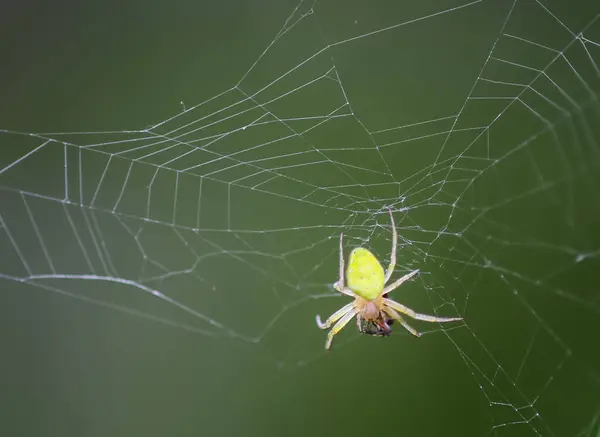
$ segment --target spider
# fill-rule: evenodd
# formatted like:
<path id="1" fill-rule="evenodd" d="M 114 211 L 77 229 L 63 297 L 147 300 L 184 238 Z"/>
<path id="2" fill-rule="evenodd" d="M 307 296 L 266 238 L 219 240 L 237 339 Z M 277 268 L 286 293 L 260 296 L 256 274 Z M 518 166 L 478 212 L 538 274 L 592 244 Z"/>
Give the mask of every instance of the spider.
<path id="1" fill-rule="evenodd" d="M 389 265 L 385 273 L 382 266 L 372 252 L 365 248 L 360 247 L 353 249 L 350 255 L 348 269 L 344 272 L 345 265 L 343 251 L 343 233 L 340 234 L 339 247 L 339 279 L 333 286 L 337 291 L 355 299 L 351 303 L 347 304 L 334 313 L 323 323 L 319 315 L 315 316 L 317 324 L 320 329 L 331 329 L 328 333 L 325 349 L 329 351 L 334 336 L 343 329 L 352 318 L 356 315 L 359 332 L 377 336 L 387 336 L 392 332 L 388 322 L 393 319 L 417 338 L 421 335 L 404 320 L 401 313 L 414 319 L 432 322 L 444 322 L 459 321 L 463 318 L 444 318 L 418 313 L 407 307 L 385 296 L 416 275 L 419 269 L 412 271 L 386 286 L 393 273 L 396 261 L 397 233 L 391 208 L 389 209 L 393 238 Z M 343 279 L 346 272 L 347 287 Z"/>

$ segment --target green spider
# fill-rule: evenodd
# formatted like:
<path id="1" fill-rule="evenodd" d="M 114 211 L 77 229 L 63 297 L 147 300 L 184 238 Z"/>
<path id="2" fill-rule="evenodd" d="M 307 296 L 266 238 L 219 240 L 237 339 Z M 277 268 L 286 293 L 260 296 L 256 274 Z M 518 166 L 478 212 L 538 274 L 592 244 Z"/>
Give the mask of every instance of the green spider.
<path id="1" fill-rule="evenodd" d="M 358 330 L 364 333 L 380 336 L 387 336 L 392 332 L 388 322 L 392 320 L 396 321 L 416 337 L 422 335 L 411 327 L 400 314 L 406 315 L 414 319 L 439 323 L 463 320 L 460 318 L 444 318 L 418 313 L 407 307 L 384 296 L 415 276 L 420 270 L 414 270 L 386 286 L 393 273 L 396 261 L 397 235 L 393 215 L 390 208 L 389 212 L 391 221 L 393 237 L 390 263 L 385 273 L 382 266 L 375 256 L 368 249 L 359 247 L 351 251 L 348 268 L 346 272 L 347 286 L 344 281 L 343 234 L 340 234 L 339 249 L 339 279 L 333 286 L 339 292 L 354 298 L 354 301 L 344 306 L 334 313 L 323 323 L 319 315 L 315 316 L 318 328 L 325 329 L 332 327 L 328 334 L 325 349 L 329 351 L 334 336 L 356 315 Z"/>

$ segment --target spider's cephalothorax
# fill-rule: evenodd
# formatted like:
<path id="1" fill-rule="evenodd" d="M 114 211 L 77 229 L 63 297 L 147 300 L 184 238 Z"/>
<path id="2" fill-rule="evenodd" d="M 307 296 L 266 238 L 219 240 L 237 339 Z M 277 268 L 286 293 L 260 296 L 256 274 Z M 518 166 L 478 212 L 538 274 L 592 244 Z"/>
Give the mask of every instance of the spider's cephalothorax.
<path id="1" fill-rule="evenodd" d="M 432 322 L 446 322 L 462 320 L 462 318 L 444 318 L 418 313 L 403 305 L 385 297 L 389 293 L 417 274 L 419 270 L 412 271 L 386 286 L 393 273 L 396 260 L 397 234 L 391 209 L 389 211 L 392 228 L 392 249 L 390 257 L 390 263 L 385 273 L 377 258 L 366 248 L 356 248 L 351 252 L 347 270 L 344 272 L 343 239 L 343 234 L 340 234 L 339 249 L 339 279 L 333 286 L 339 292 L 354 298 L 354 301 L 346 305 L 334 313 L 323 323 L 317 314 L 317 325 L 322 329 L 333 328 L 329 331 L 325 348 L 330 349 L 333 337 L 356 315 L 358 329 L 362 332 L 378 336 L 387 336 L 392 332 L 387 320 L 395 320 L 415 336 L 421 335 L 405 321 L 401 314 L 420 320 Z"/>

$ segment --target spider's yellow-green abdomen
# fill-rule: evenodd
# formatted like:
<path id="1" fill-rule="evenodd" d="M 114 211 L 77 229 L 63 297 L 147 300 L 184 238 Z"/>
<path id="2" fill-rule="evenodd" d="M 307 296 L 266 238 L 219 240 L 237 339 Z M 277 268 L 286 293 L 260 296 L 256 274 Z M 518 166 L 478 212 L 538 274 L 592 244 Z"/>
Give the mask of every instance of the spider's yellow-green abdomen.
<path id="1" fill-rule="evenodd" d="M 351 251 L 346 274 L 348 287 L 356 294 L 361 297 L 370 301 L 376 299 L 381 293 L 384 287 L 384 272 L 383 268 L 377 259 L 368 249 L 362 248 L 357 248 Z"/>

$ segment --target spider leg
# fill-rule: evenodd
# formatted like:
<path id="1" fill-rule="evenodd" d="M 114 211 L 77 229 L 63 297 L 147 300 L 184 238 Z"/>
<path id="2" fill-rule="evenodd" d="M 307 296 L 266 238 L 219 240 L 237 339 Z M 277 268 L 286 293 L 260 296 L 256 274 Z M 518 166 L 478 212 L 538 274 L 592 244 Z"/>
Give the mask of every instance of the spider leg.
<path id="1" fill-rule="evenodd" d="M 389 211 L 391 222 L 393 238 L 392 239 L 392 249 L 390 257 L 390 263 L 385 273 L 385 277 L 384 282 L 385 284 L 390 279 L 393 273 L 396 262 L 397 237 L 397 233 L 393 216 L 392 210 L 390 208 Z"/>
<path id="2" fill-rule="evenodd" d="M 356 316 L 357 327 L 359 331 L 359 332 L 363 332 L 362 325 L 362 318 L 359 311 Z"/>
<path id="3" fill-rule="evenodd" d="M 403 276 L 392 283 L 385 287 L 381 295 L 385 295 L 397 288 L 405 282 L 409 280 L 416 275 L 419 271 L 419 269 L 417 269 Z"/>
<path id="4" fill-rule="evenodd" d="M 317 324 L 320 329 L 327 329 L 333 325 L 337 321 L 344 316 L 350 311 L 354 308 L 354 301 L 341 308 L 335 312 L 323 323 L 321 320 L 320 315 L 316 315 L 316 320 Z"/>
<path id="5" fill-rule="evenodd" d="M 402 316 L 396 312 L 393 308 L 389 307 L 384 307 L 384 310 L 392 319 L 397 321 L 414 336 L 419 337 L 421 336 L 421 334 L 409 325 Z"/>
<path id="6" fill-rule="evenodd" d="M 345 289 L 336 290 L 339 291 L 341 293 L 351 297 L 356 298 L 356 294 L 355 294 L 347 287 L 343 288 Z"/>
<path id="7" fill-rule="evenodd" d="M 436 322 L 443 323 L 441 322 L 459 321 L 463 318 L 445 318 L 439 317 L 418 313 L 411 309 L 401 304 L 390 299 L 384 298 L 383 300 L 385 305 L 393 309 L 414 319 L 431 322 Z"/>
<path id="8" fill-rule="evenodd" d="M 358 308 L 354 308 L 348 312 L 341 318 L 338 321 L 328 333 L 325 348 L 327 350 L 329 350 L 334 336 L 345 327 L 346 324 L 358 313 L 359 309 Z"/>
<path id="9" fill-rule="evenodd" d="M 344 281 L 344 266 L 343 243 L 343 233 L 340 233 L 339 248 L 339 276 L 338 281 L 334 284 L 334 288 L 340 292 L 344 293 L 345 286 Z"/>

